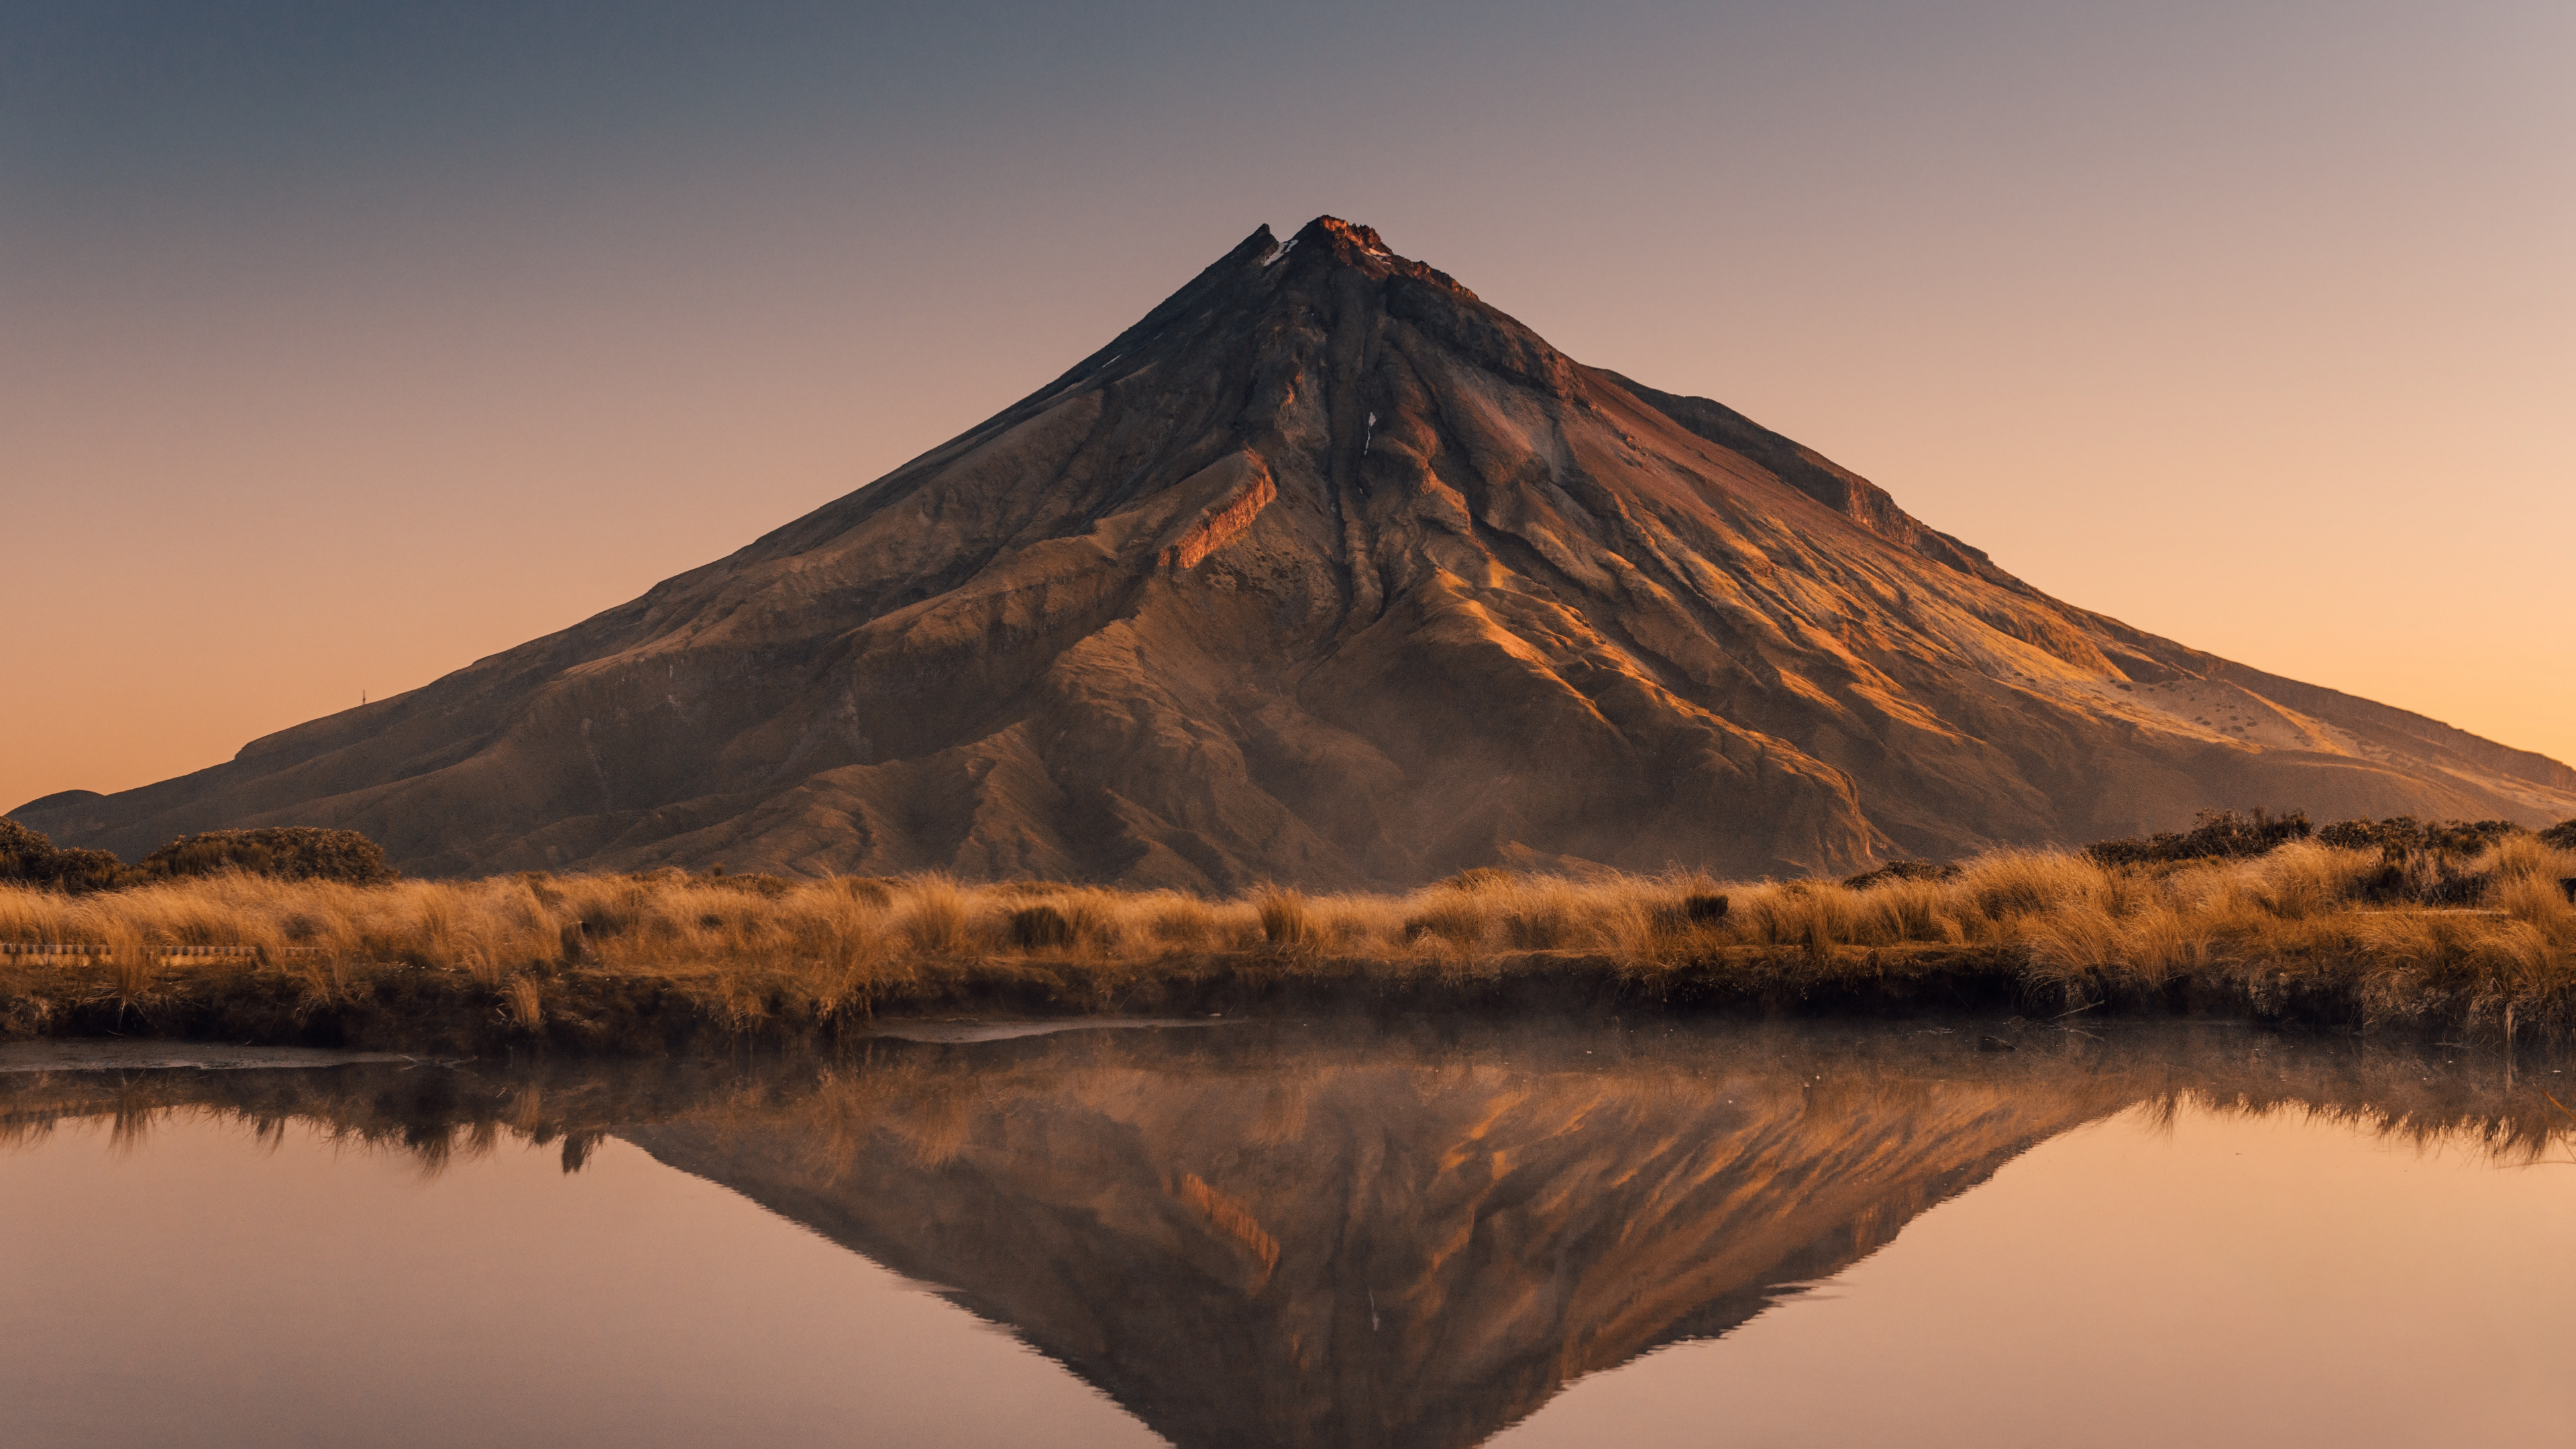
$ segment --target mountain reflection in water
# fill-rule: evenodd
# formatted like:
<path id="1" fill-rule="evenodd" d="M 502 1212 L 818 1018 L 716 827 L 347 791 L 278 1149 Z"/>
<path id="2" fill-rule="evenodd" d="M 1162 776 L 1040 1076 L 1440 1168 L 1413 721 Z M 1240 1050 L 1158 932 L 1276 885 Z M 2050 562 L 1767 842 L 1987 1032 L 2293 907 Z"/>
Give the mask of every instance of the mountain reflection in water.
<path id="1" fill-rule="evenodd" d="M 1048 1035 L 969 1042 L 872 1041 L 837 1059 L 683 1066 L 652 1064 L 0 1075 L 0 1131 L 31 1137 L 57 1118 L 108 1115 L 136 1138 L 164 1111 L 215 1109 L 274 1128 L 297 1119 L 439 1162 L 513 1135 L 560 1142 L 570 1169 L 607 1133 L 746 1196 L 1006 1327 L 1180 1445 L 1473 1445 L 1533 1412 L 1569 1382 L 1673 1341 L 1717 1335 L 1884 1245 L 1917 1216 L 2048 1137 L 2137 1104 L 2307 1108 L 2400 1135 L 2466 1137 L 2509 1156 L 2548 1149 L 2549 1097 L 2498 1060 L 2467 1070 L 2412 1052 L 2214 1027 L 2017 1032 L 2014 1050 L 1979 1050 L 1980 1029 L 1721 1025 L 1392 1027 L 1320 1022 Z"/>

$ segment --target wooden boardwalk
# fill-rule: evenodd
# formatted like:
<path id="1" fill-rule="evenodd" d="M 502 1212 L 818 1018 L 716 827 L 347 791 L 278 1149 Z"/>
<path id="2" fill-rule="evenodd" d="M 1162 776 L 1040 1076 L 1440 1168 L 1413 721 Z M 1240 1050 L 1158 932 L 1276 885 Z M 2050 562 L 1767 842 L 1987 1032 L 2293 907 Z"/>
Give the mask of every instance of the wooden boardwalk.
<path id="1" fill-rule="evenodd" d="M 104 960 L 116 954 L 109 944 L 97 942 L 48 942 L 44 943 L 0 943 L 0 958 L 32 958 L 42 960 Z M 145 955 L 152 960 L 166 962 L 231 959 L 256 959 L 263 956 L 263 948 L 251 946 L 163 945 L 146 948 Z M 306 946 L 267 948 L 267 954 L 290 957 L 310 957 L 328 955 L 327 948 Z"/>

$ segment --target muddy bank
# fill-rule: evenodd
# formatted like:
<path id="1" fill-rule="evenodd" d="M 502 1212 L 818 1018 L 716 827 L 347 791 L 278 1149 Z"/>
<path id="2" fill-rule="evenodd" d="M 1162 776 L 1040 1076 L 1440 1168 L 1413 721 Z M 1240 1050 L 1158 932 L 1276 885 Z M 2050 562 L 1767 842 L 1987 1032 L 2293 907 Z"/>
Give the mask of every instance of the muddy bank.
<path id="1" fill-rule="evenodd" d="M 144 980 L 108 961 L 0 966 L 0 1020 L 14 1039 L 132 1038 L 476 1056 L 529 1048 L 612 1054 L 719 1051 L 747 1043 L 810 1044 L 868 1035 L 882 1023 L 908 1019 L 1190 1018 L 1319 1014 L 1370 1016 L 1672 1015 L 1741 1018 L 1902 1018 L 1960 1013 L 2051 1018 L 2194 1017 L 2499 1042 L 2564 1037 L 2561 1014 L 2520 1011 L 2472 975 L 2445 982 L 2359 962 L 2299 961 L 2174 973 L 2160 982 L 2050 970 L 2016 946 L 1714 947 L 1672 960 L 1638 962 L 1603 953 L 1538 951 L 1394 967 L 1383 959 L 1255 949 L 1118 964 L 991 957 L 923 962 L 850 995 L 823 998 L 799 989 L 803 977 L 750 961 L 654 972 L 567 966 L 490 983 L 466 972 L 391 963 L 327 973 L 297 962 L 233 961 L 220 970 L 168 966 Z"/>

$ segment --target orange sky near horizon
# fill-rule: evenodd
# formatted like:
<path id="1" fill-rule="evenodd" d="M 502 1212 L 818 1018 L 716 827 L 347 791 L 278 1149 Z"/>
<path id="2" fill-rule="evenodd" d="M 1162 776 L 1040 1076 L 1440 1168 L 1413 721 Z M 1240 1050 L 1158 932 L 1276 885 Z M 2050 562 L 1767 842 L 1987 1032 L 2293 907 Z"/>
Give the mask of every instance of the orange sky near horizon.
<path id="1" fill-rule="evenodd" d="M 219 762 L 254 737 L 429 680 L 631 598 L 873 478 L 999 409 L 1104 342 L 1261 222 L 1284 234 L 1321 211 L 1368 223 L 1585 361 L 1727 403 L 1885 485 L 1904 507 L 2056 596 L 2207 650 L 2576 762 L 2576 245 L 2576 13 L 2498 2 L 2430 16 L 2401 6 L 2204 8 L 1613 5 L 1584 16 L 1427 6 L 1281 17 L 1110 6 L 1103 36 L 995 5 L 1018 29 L 914 15 L 872 30 L 781 5 L 731 37 L 526 35 L 517 69 L 485 41 L 329 32 L 244 59 L 183 29 L 151 55 L 67 19 L 29 41 L 0 19 L 0 533 L 10 544 L 13 625 L 0 635 L 0 810 L 60 789 L 120 790 Z"/>

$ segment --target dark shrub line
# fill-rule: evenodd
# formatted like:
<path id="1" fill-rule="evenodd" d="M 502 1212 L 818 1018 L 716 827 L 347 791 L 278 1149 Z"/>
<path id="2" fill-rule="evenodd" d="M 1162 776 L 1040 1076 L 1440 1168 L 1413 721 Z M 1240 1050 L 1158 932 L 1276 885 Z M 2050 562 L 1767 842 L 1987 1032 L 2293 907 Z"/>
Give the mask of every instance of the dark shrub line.
<path id="1" fill-rule="evenodd" d="M 361 885 L 387 884 L 399 875 L 386 865 L 382 848 L 356 831 L 307 827 L 274 827 L 206 832 L 180 837 L 130 866 L 105 850 L 55 848 L 48 837 L 12 819 L 0 816 L 0 880 L 80 894 L 235 871 L 290 881 L 322 880 Z"/>
<path id="2" fill-rule="evenodd" d="M 2104 866 L 2174 864 L 2203 860 L 2257 858 L 2294 841 L 2310 839 L 2337 849 L 2380 851 L 2381 866 L 2358 885 L 2361 898 L 2373 904 L 2412 903 L 2440 906 L 2477 905 L 2494 882 L 2493 872 L 2471 869 L 2469 861 L 2502 840 L 2531 832 L 2509 821 L 2420 821 L 2411 816 L 2344 820 L 2313 829 L 2302 811 L 2275 817 L 2258 808 L 2243 816 L 2233 811 L 2202 812 L 2193 831 L 2095 842 L 2083 853 Z M 2536 832 L 2539 842 L 2557 849 L 2576 849 L 2576 819 Z M 2576 901 L 2576 882 L 2561 882 L 2572 901 Z"/>
<path id="3" fill-rule="evenodd" d="M 2315 833 L 2303 810 L 2275 817 L 2259 806 L 2244 815 L 2232 810 L 2201 812 L 2192 831 L 2100 841 L 2086 847 L 2084 853 L 2103 866 L 2172 863 L 2197 860 L 2254 858 L 2287 844 L 2310 838 Z"/>
<path id="4" fill-rule="evenodd" d="M 2464 862 L 2502 839 L 2530 832 L 2509 821 L 2419 821 L 2412 816 L 2346 820 L 2314 828 L 2303 810 L 2275 816 L 2260 806 L 2249 811 L 2203 811 L 2190 831 L 2096 841 L 2081 852 L 2101 866 L 2156 865 L 2261 857 L 2287 844 L 2313 839 L 2332 848 L 2381 850 L 2383 868 L 2363 889 L 2367 900 L 2473 904 L 2490 884 L 2487 874 L 2467 870 Z M 355 831 L 309 827 L 272 827 L 204 832 L 176 839 L 130 866 L 108 851 L 54 847 L 48 837 L 12 819 L 0 816 L 0 881 L 81 894 L 234 871 L 290 881 L 320 880 L 370 886 L 398 879 L 377 844 Z M 1889 882 L 1953 880 L 1960 868 L 1923 860 L 1898 860 L 1843 880 L 1846 887 L 1864 890 Z M 1034 906 L 1013 929 L 1032 946 L 1068 945 L 1080 929 L 1053 910 Z M 768 899 L 784 895 L 796 882 L 762 873 L 729 877 L 719 865 L 702 881 Z M 1465 895 L 1493 889 L 1509 879 L 1503 871 L 1480 866 L 1438 883 Z M 2576 851 L 2576 819 L 2536 832 L 2541 844 Z M 852 877 L 853 892 L 882 898 L 884 883 Z M 549 872 L 525 872 L 520 877 L 543 895 Z M 1443 934 L 1442 923 L 1426 916 L 1415 931 Z M 1279 923 L 1294 937 L 1295 922 Z"/>
<path id="5" fill-rule="evenodd" d="M 1909 881 L 1945 881 L 1957 878 L 1962 872 L 1957 864 L 1941 864 L 1925 860 L 1908 859 L 1892 861 L 1876 869 L 1848 877 L 1842 882 L 1847 888 L 1865 890 L 1888 882 Z"/>

